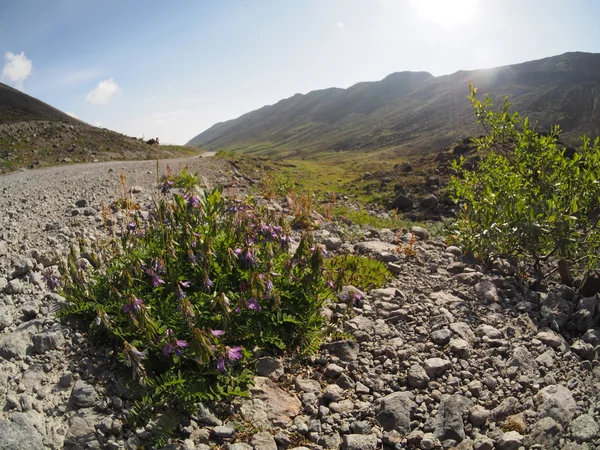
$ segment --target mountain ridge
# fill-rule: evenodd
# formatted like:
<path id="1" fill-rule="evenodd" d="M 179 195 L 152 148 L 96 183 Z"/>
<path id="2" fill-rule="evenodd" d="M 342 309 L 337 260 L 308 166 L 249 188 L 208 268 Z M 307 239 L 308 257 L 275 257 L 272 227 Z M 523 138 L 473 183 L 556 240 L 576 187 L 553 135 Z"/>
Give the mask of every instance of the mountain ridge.
<path id="1" fill-rule="evenodd" d="M 600 99 L 600 53 L 569 52 L 561 55 L 500 67 L 456 72 L 452 74 L 436 77 L 426 72 L 395 72 L 379 81 L 357 83 L 347 88 L 327 88 L 296 95 L 247 113 L 235 119 L 218 123 L 191 139 L 187 144 L 215 150 L 238 150 L 267 156 L 290 157 L 318 156 L 329 152 L 391 150 L 397 153 L 416 154 L 436 150 L 466 136 L 480 133 L 467 98 L 471 81 L 483 96 L 487 92 L 496 104 L 508 95 L 515 109 L 539 122 L 541 130 L 557 122 L 564 129 L 563 140 L 575 145 L 578 136 L 585 134 L 600 135 L 600 108 L 594 107 Z"/>

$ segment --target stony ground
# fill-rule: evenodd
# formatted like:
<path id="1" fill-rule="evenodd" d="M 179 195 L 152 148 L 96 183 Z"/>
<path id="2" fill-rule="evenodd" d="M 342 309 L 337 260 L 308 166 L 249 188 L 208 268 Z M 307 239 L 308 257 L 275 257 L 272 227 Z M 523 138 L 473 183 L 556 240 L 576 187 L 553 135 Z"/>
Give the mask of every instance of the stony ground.
<path id="1" fill-rule="evenodd" d="M 411 247 L 411 234 L 399 236 L 388 230 L 368 230 L 349 239 L 346 227 L 327 222 L 314 234 L 332 252 L 369 253 L 387 263 L 396 276 L 387 287 L 367 293 L 350 304 L 343 295 L 323 312 L 334 322 L 346 318 L 344 329 L 355 339 L 324 344 L 320 354 L 308 361 L 261 358 L 257 364 L 258 376 L 251 398 L 199 409 L 170 448 L 252 450 L 345 448 L 350 450 L 459 448 L 464 449 L 573 449 L 600 448 L 600 347 L 600 309 L 595 296 L 583 297 L 567 286 L 553 285 L 545 292 L 533 292 L 514 276 L 514 269 L 505 262 L 488 271 L 463 256 L 460 249 L 429 238 L 424 230 L 414 229 L 416 241 Z M 58 448 L 143 448 L 152 426 L 131 430 L 123 422 L 132 401 L 110 350 L 89 344 L 83 328 L 78 332 L 58 322 L 52 315 L 65 299 L 46 290 L 42 280 L 42 269 L 54 265 L 77 236 L 93 237 L 104 231 L 100 205 L 119 197 L 120 173 L 124 173 L 138 200 L 148 200 L 156 185 L 156 163 L 148 162 L 92 164 L 22 172 L 0 177 L 0 426 L 0 450 Z M 241 187 L 248 181 L 226 163 L 214 158 L 168 161 L 174 171 L 186 165 L 204 175 L 209 183 Z M 163 173 L 167 162 L 162 162 L 158 173 Z"/>

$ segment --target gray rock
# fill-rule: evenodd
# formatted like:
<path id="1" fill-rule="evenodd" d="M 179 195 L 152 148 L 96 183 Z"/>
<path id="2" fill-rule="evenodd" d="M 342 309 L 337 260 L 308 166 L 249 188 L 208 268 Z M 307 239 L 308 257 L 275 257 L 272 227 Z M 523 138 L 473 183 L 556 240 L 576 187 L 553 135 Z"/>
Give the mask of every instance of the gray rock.
<path id="1" fill-rule="evenodd" d="M 0 256 L 4 256 L 8 253 L 8 249 L 7 242 L 3 240 L 0 240 Z"/>
<path id="2" fill-rule="evenodd" d="M 474 289 L 477 296 L 482 299 L 490 303 L 501 303 L 501 298 L 499 294 L 498 289 L 495 284 L 489 281 L 481 281 L 475 285 Z"/>
<path id="3" fill-rule="evenodd" d="M 571 316 L 571 321 L 573 325 L 576 330 L 583 333 L 594 326 L 594 318 L 592 314 L 589 310 L 585 309 L 581 309 Z"/>
<path id="4" fill-rule="evenodd" d="M 569 389 L 561 385 L 549 385 L 538 392 L 535 397 L 538 404 L 538 409 L 540 417 L 550 417 L 565 426 L 571 421 L 577 409 L 577 405 Z"/>
<path id="5" fill-rule="evenodd" d="M 331 378 L 335 378 L 339 376 L 343 373 L 344 373 L 344 368 L 336 364 L 332 363 L 326 366 L 325 371 L 324 373 L 326 377 Z"/>
<path id="6" fill-rule="evenodd" d="M 596 329 L 588 329 L 581 338 L 583 341 L 592 345 L 595 347 L 599 345 L 600 345 L 600 330 Z"/>
<path id="7" fill-rule="evenodd" d="M 89 384 L 83 380 L 78 380 L 75 384 L 71 393 L 70 400 L 76 408 L 84 408 L 94 406 L 98 400 L 98 396 L 93 386 Z"/>
<path id="8" fill-rule="evenodd" d="M 397 245 L 380 241 L 364 241 L 356 244 L 354 249 L 360 254 L 369 254 L 371 253 L 377 256 L 383 253 L 393 253 L 397 249 Z"/>
<path id="9" fill-rule="evenodd" d="M 468 341 L 462 339 L 454 338 L 456 339 L 451 339 L 449 345 L 452 352 L 461 359 L 467 360 L 470 356 L 471 352 L 471 347 Z"/>
<path id="10" fill-rule="evenodd" d="M 452 367 L 452 362 L 446 359 L 438 358 L 430 358 L 425 360 L 424 367 L 426 373 L 430 379 L 434 379 L 448 370 Z"/>
<path id="11" fill-rule="evenodd" d="M 494 327 L 486 324 L 484 324 L 479 327 L 478 327 L 477 331 L 480 336 L 484 336 L 489 338 L 490 339 L 503 339 L 504 337 L 503 333 L 501 331 Z"/>
<path id="12" fill-rule="evenodd" d="M 34 269 L 35 265 L 33 261 L 29 258 L 18 258 L 13 261 L 13 268 L 12 275 L 14 277 L 20 277 L 25 275 Z"/>
<path id="13" fill-rule="evenodd" d="M 198 409 L 196 413 L 193 417 L 199 423 L 211 426 L 221 426 L 222 422 L 212 411 L 202 403 L 198 403 Z"/>
<path id="14" fill-rule="evenodd" d="M 320 392 L 321 388 L 320 384 L 317 380 L 309 379 L 305 379 L 297 377 L 295 381 L 296 390 L 302 392 L 312 393 L 316 393 Z"/>
<path id="15" fill-rule="evenodd" d="M 544 417 L 533 425 L 530 432 L 529 437 L 532 443 L 540 444 L 546 449 L 556 448 L 559 440 L 563 435 L 563 427 L 551 417 Z"/>
<path id="16" fill-rule="evenodd" d="M 516 413 L 519 407 L 520 403 L 518 399 L 512 396 L 509 396 L 502 401 L 499 405 L 492 410 L 489 419 L 491 422 L 501 421 L 507 418 L 507 417 Z"/>
<path id="17" fill-rule="evenodd" d="M 248 444 L 244 443 L 227 443 L 225 447 L 226 450 L 255 450 L 253 449 L 255 448 Z"/>
<path id="18" fill-rule="evenodd" d="M 33 335 L 32 340 L 35 352 L 42 354 L 48 352 L 46 351 L 57 349 L 61 347 L 65 344 L 64 334 L 58 329 L 54 330 L 47 330 L 35 335 Z"/>
<path id="19" fill-rule="evenodd" d="M 24 288 L 23 284 L 20 279 L 14 279 L 9 281 L 4 290 L 7 294 L 19 294 L 23 292 Z"/>
<path id="20" fill-rule="evenodd" d="M 452 331 L 447 328 L 442 329 L 433 331 L 430 335 L 431 341 L 440 346 L 444 346 L 448 344 L 452 335 Z"/>
<path id="21" fill-rule="evenodd" d="M 330 236 L 326 238 L 325 238 L 323 242 L 327 250 L 332 251 L 338 250 L 342 245 L 342 241 L 338 237 Z"/>
<path id="22" fill-rule="evenodd" d="M 585 360 L 591 361 L 595 359 L 596 353 L 595 347 L 591 344 L 587 343 L 582 340 L 578 339 L 571 346 L 571 350 L 580 357 Z"/>
<path id="23" fill-rule="evenodd" d="M 540 301 L 540 312 L 543 318 L 547 320 L 549 325 L 554 331 L 558 331 L 564 327 L 572 313 L 572 305 L 559 295 L 556 293 L 552 292 L 548 294 L 542 293 Z"/>
<path id="24" fill-rule="evenodd" d="M 326 386 L 323 392 L 323 398 L 335 402 L 341 400 L 343 397 L 343 389 L 339 386 L 336 384 L 332 384 Z"/>
<path id="25" fill-rule="evenodd" d="M 413 226 L 410 228 L 410 232 L 416 236 L 418 238 L 423 241 L 427 241 L 429 238 L 429 234 L 427 230 L 421 227 L 417 226 Z"/>
<path id="26" fill-rule="evenodd" d="M 5 306 L 0 305 L 0 331 L 1 331 L 5 328 L 9 327 L 13 322 L 13 318 L 11 312 L 12 308 Z"/>
<path id="27" fill-rule="evenodd" d="M 439 202 L 437 197 L 433 194 L 428 194 L 421 199 L 419 203 L 424 208 L 436 208 Z"/>
<path id="28" fill-rule="evenodd" d="M 449 253 L 457 257 L 461 257 L 462 255 L 462 251 L 459 247 L 455 246 L 449 246 L 445 249 L 446 253 Z"/>
<path id="29" fill-rule="evenodd" d="M 359 343 L 349 340 L 344 340 L 324 344 L 320 347 L 324 350 L 326 350 L 332 355 L 338 357 L 341 361 L 352 362 L 357 360 L 359 349 Z"/>
<path id="30" fill-rule="evenodd" d="M 6 359 L 15 358 L 24 358 L 33 348 L 32 339 L 32 335 L 38 332 L 41 326 L 41 322 L 38 320 L 33 320 L 22 324 L 14 331 L 0 340 L 0 356 Z"/>
<path id="31" fill-rule="evenodd" d="M 538 376 L 539 374 L 537 364 L 533 357 L 527 348 L 523 346 L 521 346 L 514 349 L 511 356 L 507 362 L 507 372 L 511 375 L 522 374 L 520 375 Z"/>
<path id="32" fill-rule="evenodd" d="M 227 426 L 215 426 L 217 427 L 212 428 L 211 433 L 214 437 L 222 439 L 225 438 L 230 438 L 234 436 L 235 432 L 234 428 Z"/>
<path id="33" fill-rule="evenodd" d="M 408 433 L 410 430 L 410 422 L 412 409 L 416 406 L 410 393 L 406 392 L 395 392 L 379 399 L 376 408 L 376 419 L 385 431 L 395 430 L 402 433 Z"/>
<path id="34" fill-rule="evenodd" d="M 254 448 L 264 450 L 277 450 L 277 445 L 272 435 L 268 432 L 260 432 L 253 435 L 251 442 Z"/>
<path id="35" fill-rule="evenodd" d="M 22 314 L 29 320 L 35 318 L 39 312 L 39 303 L 35 301 L 28 301 L 22 305 L 21 310 Z"/>
<path id="36" fill-rule="evenodd" d="M 350 434 L 346 434 L 343 439 L 343 449 L 348 450 L 377 450 L 377 437 L 374 435 Z"/>
<path id="37" fill-rule="evenodd" d="M 591 442 L 598 436 L 600 429 L 598 424 L 591 415 L 587 414 L 583 414 L 576 418 L 571 424 L 571 435 L 578 443 Z"/>
<path id="38" fill-rule="evenodd" d="M 464 322 L 454 322 L 449 325 L 450 330 L 451 330 L 460 337 L 465 340 L 472 344 L 474 343 L 476 339 L 475 335 L 468 324 Z"/>
<path id="39" fill-rule="evenodd" d="M 284 368 L 282 363 L 279 359 L 271 357 L 262 357 L 257 360 L 256 367 L 257 374 L 260 376 L 265 376 L 275 380 L 279 379 L 284 373 Z"/>
<path id="40" fill-rule="evenodd" d="M 504 433 L 496 443 L 496 449 L 501 450 L 518 450 L 523 444 L 524 439 L 522 435 L 516 431 L 509 431 Z"/>
<path id="41" fill-rule="evenodd" d="M 569 347 L 564 338 L 554 331 L 550 330 L 543 330 L 536 335 L 536 338 L 546 345 L 556 349 Z"/>
<path id="42" fill-rule="evenodd" d="M 580 299 L 578 306 L 578 310 L 587 310 L 593 317 L 597 310 L 597 300 L 596 296 L 592 296 L 594 297 L 585 297 Z"/>
<path id="43" fill-rule="evenodd" d="M 419 388 L 425 387 L 429 383 L 430 379 L 423 367 L 417 364 L 413 364 L 408 370 L 407 375 L 407 382 L 410 387 Z"/>
<path id="44" fill-rule="evenodd" d="M 467 414 L 474 403 L 471 400 L 459 394 L 455 394 L 450 396 L 443 398 L 435 418 L 436 422 L 435 432 L 435 436 L 442 441 L 449 439 L 459 442 L 463 441 L 466 437 L 463 420 L 463 415 Z"/>
<path id="45" fill-rule="evenodd" d="M 0 450 L 43 450 L 46 448 L 43 443 L 42 437 L 34 426 L 33 422 L 25 413 L 13 413 L 9 416 L 9 420 L 5 419 L 0 419 Z"/>
<path id="46" fill-rule="evenodd" d="M 79 208 L 84 208 L 88 206 L 88 202 L 87 199 L 81 198 L 82 199 L 78 199 L 75 203 L 75 206 Z"/>
<path id="47" fill-rule="evenodd" d="M 392 210 L 393 209 L 398 209 L 404 211 L 406 211 L 412 209 L 413 205 L 413 200 L 409 197 L 408 196 L 403 194 L 399 194 L 394 200 L 391 205 Z"/>
<path id="48" fill-rule="evenodd" d="M 491 413 L 491 411 L 487 409 L 480 405 L 476 405 L 471 408 L 470 415 L 470 421 L 474 426 L 479 427 L 483 426 L 486 422 Z"/>

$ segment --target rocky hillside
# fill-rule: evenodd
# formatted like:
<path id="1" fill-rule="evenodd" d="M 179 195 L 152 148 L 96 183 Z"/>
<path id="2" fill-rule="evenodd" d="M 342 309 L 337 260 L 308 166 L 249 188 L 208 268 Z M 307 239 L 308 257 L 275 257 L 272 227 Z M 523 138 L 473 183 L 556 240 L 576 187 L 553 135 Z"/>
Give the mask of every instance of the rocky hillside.
<path id="1" fill-rule="evenodd" d="M 393 74 L 378 82 L 359 83 L 347 89 L 327 89 L 300 94 L 226 122 L 219 123 L 190 140 L 189 145 L 201 146 L 213 150 L 237 150 L 264 155 L 284 157 L 305 157 L 334 152 L 367 152 L 389 148 L 396 155 L 420 153 L 437 150 L 467 136 L 480 134 L 480 130 L 474 120 L 471 105 L 467 100 L 469 82 L 473 82 L 481 94 L 488 93 L 497 104 L 507 95 L 516 109 L 538 121 L 540 130 L 547 129 L 550 125 L 559 123 L 564 131 L 563 141 L 574 146 L 581 134 L 600 135 L 600 109 L 595 106 L 600 99 L 600 54 L 581 53 L 577 52 L 499 68 L 458 72 L 451 75 L 436 77 L 424 72 L 403 72 Z"/>
<path id="2" fill-rule="evenodd" d="M 0 173 L 6 172 L 22 168 L 32 168 L 61 163 L 137 159 L 150 159 L 165 158 L 197 152 L 197 149 L 188 149 L 145 144 L 144 141 L 126 136 L 109 130 L 95 127 L 78 120 L 40 101 L 6 85 L 0 83 Z"/>
<path id="3" fill-rule="evenodd" d="M 600 446 L 600 312 L 594 283 L 579 284 L 579 290 L 551 282 L 543 292 L 534 291 L 506 260 L 488 268 L 419 228 L 404 230 L 368 229 L 323 220 L 314 236 L 332 253 L 364 253 L 386 262 L 395 277 L 385 288 L 360 293 L 348 286 L 322 313 L 332 321 L 342 321 L 350 339 L 324 343 L 319 354 L 308 360 L 282 359 L 256 354 L 258 377 L 249 398 L 199 407 L 197 412 L 178 432 L 169 449 L 294 450 L 321 449 L 371 450 L 382 449 L 586 449 Z M 156 188 L 156 164 L 149 162 L 117 163 L 113 162 L 15 173 L 0 177 L 0 330 L 0 449 L 89 448 L 139 449 L 153 433 L 153 424 L 135 429 L 128 427 L 126 419 L 136 394 L 124 384 L 128 376 L 111 348 L 99 346 L 88 339 L 87 324 L 66 324 L 53 315 L 66 299 L 47 290 L 42 278 L 43 268 L 54 267 L 76 238 L 96 239 L 105 233 L 100 203 L 115 200 L 121 172 L 126 173 L 135 199 L 146 205 Z M 244 190 L 248 178 L 220 159 L 198 158 L 169 162 L 174 171 L 186 165 L 205 176 L 209 182 Z M 270 204 L 289 215 L 288 204 Z"/>

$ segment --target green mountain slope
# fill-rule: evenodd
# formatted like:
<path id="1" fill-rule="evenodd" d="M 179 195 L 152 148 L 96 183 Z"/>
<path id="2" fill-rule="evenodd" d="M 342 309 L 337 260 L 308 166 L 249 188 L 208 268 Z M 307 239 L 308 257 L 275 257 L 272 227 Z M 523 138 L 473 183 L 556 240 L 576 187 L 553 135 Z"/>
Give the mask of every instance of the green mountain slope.
<path id="1" fill-rule="evenodd" d="M 551 124 L 559 123 L 564 131 L 562 141 L 577 144 L 577 137 L 583 134 L 595 136 L 600 134 L 600 107 L 596 106 L 600 100 L 600 54 L 575 52 L 524 63 L 491 69 L 458 72 L 451 75 L 435 77 L 425 72 L 407 72 L 395 73 L 378 82 L 359 83 L 347 89 L 334 88 L 299 94 L 226 122 L 219 123 L 193 138 L 188 144 L 212 150 L 237 150 L 261 155 L 293 158 L 316 157 L 334 152 L 368 152 L 388 149 L 388 155 L 400 156 L 434 151 L 466 136 L 480 134 L 481 130 L 476 123 L 468 100 L 469 82 L 473 82 L 481 95 L 488 93 L 497 105 L 507 95 L 516 109 L 538 121 L 540 131 L 546 130 Z"/>

